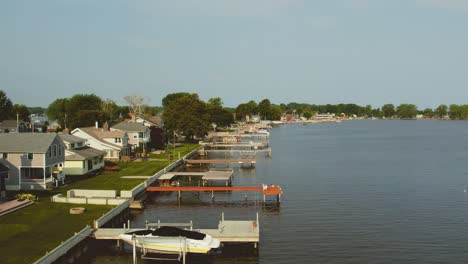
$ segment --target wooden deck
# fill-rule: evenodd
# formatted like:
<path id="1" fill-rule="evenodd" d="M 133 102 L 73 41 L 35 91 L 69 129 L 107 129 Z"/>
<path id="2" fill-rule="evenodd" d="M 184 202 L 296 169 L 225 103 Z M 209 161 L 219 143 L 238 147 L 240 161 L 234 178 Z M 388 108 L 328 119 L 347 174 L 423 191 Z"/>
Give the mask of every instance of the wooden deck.
<path id="1" fill-rule="evenodd" d="M 218 229 L 192 229 L 209 235 L 223 243 L 258 243 L 260 240 L 260 228 L 258 218 L 257 220 L 245 221 L 237 221 L 229 220 L 227 221 L 223 219 L 219 222 Z M 122 228 L 98 228 L 93 234 L 93 238 L 100 240 L 120 240 L 119 235 L 125 233 L 144 229 L 146 228 L 134 228 L 130 229 Z M 166 224 L 160 223 L 159 226 L 178 226 L 178 224 Z"/>
<path id="2" fill-rule="evenodd" d="M 240 164 L 245 163 L 255 164 L 256 160 L 255 158 L 244 158 L 242 159 L 202 159 L 190 160 L 186 160 L 186 163 L 189 164 L 221 164 L 238 163 Z"/>
<path id="3" fill-rule="evenodd" d="M 205 187 L 197 186 L 179 186 L 181 187 L 171 186 L 166 187 L 160 186 L 151 186 L 146 189 L 149 192 L 215 192 L 238 191 L 245 191 L 262 192 L 265 196 L 274 195 L 282 195 L 282 189 L 276 185 L 272 185 L 265 188 L 262 186 L 225 186 L 227 187 L 221 186 L 203 186 Z"/>

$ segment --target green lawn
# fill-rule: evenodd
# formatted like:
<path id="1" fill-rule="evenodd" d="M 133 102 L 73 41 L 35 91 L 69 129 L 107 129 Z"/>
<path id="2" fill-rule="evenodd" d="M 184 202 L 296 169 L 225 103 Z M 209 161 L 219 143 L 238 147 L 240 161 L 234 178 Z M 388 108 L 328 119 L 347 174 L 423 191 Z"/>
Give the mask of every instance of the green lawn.
<path id="1" fill-rule="evenodd" d="M 165 153 L 159 154 L 148 153 L 149 158 L 154 159 L 174 160 L 179 158 L 179 154 L 180 152 L 180 157 L 182 157 L 200 146 L 199 144 L 195 144 L 188 143 L 178 146 L 176 146 L 175 151 L 175 158 L 173 157 L 174 153 L 174 148 L 172 147 L 168 147 L 165 149 Z"/>
<path id="2" fill-rule="evenodd" d="M 103 173 L 96 176 L 68 176 L 73 182 L 59 188 L 44 192 L 34 192 L 42 198 L 35 204 L 4 216 L 0 217 L 0 249 L 1 263 L 31 263 L 43 256 L 46 252 L 51 250 L 70 237 L 76 232 L 80 231 L 87 225 L 92 225 L 93 220 L 97 219 L 110 210 L 113 206 L 89 205 L 79 205 L 52 203 L 49 198 L 56 193 L 63 193 L 70 189 L 92 189 L 115 190 L 130 190 L 142 183 L 145 179 L 122 179 L 121 176 L 152 176 L 172 162 L 167 160 L 136 162 L 122 162 L 117 164 L 120 170 L 113 173 Z M 195 144 L 186 144 L 176 148 L 176 153 L 181 152 L 181 157 L 200 146 Z M 69 215 L 69 209 L 76 206 L 84 207 L 88 210 L 83 215 Z"/>
<path id="3" fill-rule="evenodd" d="M 93 220 L 97 219 L 112 208 L 112 206 L 84 205 L 79 205 L 52 203 L 49 197 L 43 197 L 37 203 L 4 216 L 0 217 L 0 255 L 2 259 L 1 263 L 32 263 L 54 248 L 77 232 L 81 230 L 87 225 L 92 226 Z M 76 206 L 84 207 L 88 210 L 83 214 L 79 215 L 73 215 L 69 214 L 69 209 Z"/>
<path id="4" fill-rule="evenodd" d="M 123 176 L 151 176 L 170 164 L 172 162 L 166 161 L 145 161 L 141 162 L 122 162 L 117 164 L 121 171 L 110 173 L 103 173 L 96 176 L 86 178 L 69 184 L 56 190 L 63 192 L 72 189 L 87 189 L 110 190 L 130 190 L 142 183 L 146 179 L 130 179 L 120 178 Z M 71 178 L 76 176 L 67 176 Z"/>

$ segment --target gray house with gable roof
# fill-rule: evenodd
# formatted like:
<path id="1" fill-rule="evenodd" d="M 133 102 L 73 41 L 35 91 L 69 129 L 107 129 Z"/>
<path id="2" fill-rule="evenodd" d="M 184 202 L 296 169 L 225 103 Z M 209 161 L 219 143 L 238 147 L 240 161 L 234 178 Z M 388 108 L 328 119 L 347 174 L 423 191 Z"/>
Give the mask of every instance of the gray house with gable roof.
<path id="1" fill-rule="evenodd" d="M 6 190 L 44 190 L 48 187 L 54 187 L 64 182 L 65 176 L 62 170 L 65 158 L 65 146 L 63 142 L 57 134 L 53 133 L 2 133 L 0 136 L 0 163 L 7 167 L 9 171 L 8 175 L 5 179 Z"/>
<path id="2" fill-rule="evenodd" d="M 65 142 L 66 148 L 65 152 L 66 156 L 65 155 L 64 173 L 67 175 L 83 175 L 102 169 L 104 166 L 104 157 L 106 154 L 106 152 L 87 146 L 86 143 L 87 140 L 79 137 L 67 134 L 60 134 L 60 138 Z"/>

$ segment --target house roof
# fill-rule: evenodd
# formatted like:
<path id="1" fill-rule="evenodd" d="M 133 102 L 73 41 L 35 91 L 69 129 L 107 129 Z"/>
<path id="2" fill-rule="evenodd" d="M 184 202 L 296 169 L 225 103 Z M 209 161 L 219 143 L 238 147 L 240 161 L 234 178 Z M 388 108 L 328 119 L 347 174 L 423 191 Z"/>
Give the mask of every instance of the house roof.
<path id="1" fill-rule="evenodd" d="M 65 142 L 70 143 L 77 143 L 82 142 L 87 140 L 73 135 L 67 134 L 59 134 L 60 138 Z"/>
<path id="2" fill-rule="evenodd" d="M 74 154 L 66 156 L 65 159 L 67 161 L 80 161 L 89 159 L 100 156 L 106 154 L 106 152 L 89 147 L 84 147 L 79 149 L 68 150 L 66 150 Z"/>
<path id="3" fill-rule="evenodd" d="M 4 120 L 0 123 L 1 125 L 1 127 L 8 128 L 16 128 L 17 126 L 17 120 Z M 24 122 L 20 120 L 19 122 L 20 126 L 22 123 L 24 126 Z"/>
<path id="4" fill-rule="evenodd" d="M 147 129 L 147 127 L 140 123 L 134 123 L 122 122 L 112 126 L 112 129 L 121 130 L 121 131 L 130 132 L 145 132 Z"/>
<path id="5" fill-rule="evenodd" d="M 161 117 L 159 116 L 149 116 L 145 117 L 142 117 L 142 119 L 156 126 L 160 126 L 159 127 L 163 126 L 163 122 Z"/>
<path id="6" fill-rule="evenodd" d="M 2 133 L 0 136 L 0 152 L 13 153 L 22 153 L 20 152 L 29 153 L 46 153 L 49 147 L 57 136 L 57 134 L 53 133 Z"/>
<path id="7" fill-rule="evenodd" d="M 10 171 L 8 170 L 10 169 L 1 163 L 0 164 L 0 174 L 3 173 Z"/>
<path id="8" fill-rule="evenodd" d="M 102 143 L 115 148 L 119 149 L 123 149 L 124 147 L 105 141 L 103 138 L 124 138 L 126 133 L 127 132 L 121 131 L 110 131 L 104 130 L 100 128 L 90 127 L 84 127 L 82 128 L 77 128 Z"/>

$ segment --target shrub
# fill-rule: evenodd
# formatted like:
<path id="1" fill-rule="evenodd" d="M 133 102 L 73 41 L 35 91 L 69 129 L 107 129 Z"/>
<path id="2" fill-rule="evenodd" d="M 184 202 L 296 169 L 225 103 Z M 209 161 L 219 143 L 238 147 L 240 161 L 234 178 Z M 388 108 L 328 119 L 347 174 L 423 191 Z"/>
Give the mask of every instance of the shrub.
<path id="1" fill-rule="evenodd" d="M 38 197 L 32 194 L 24 193 L 20 193 L 22 194 L 18 194 L 14 197 L 18 200 L 24 200 L 37 201 L 38 199 Z"/>

